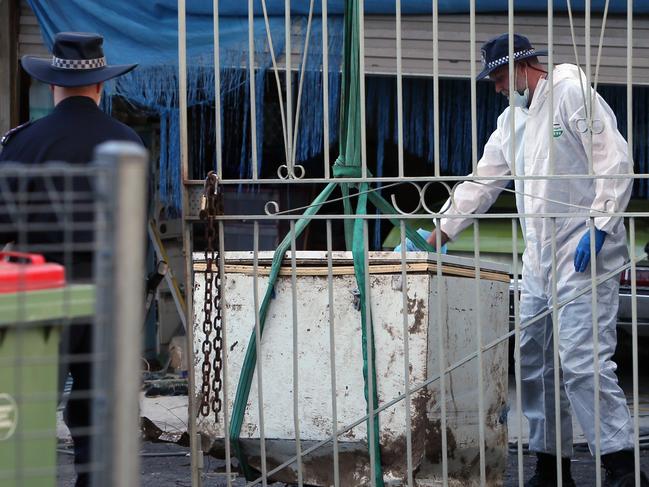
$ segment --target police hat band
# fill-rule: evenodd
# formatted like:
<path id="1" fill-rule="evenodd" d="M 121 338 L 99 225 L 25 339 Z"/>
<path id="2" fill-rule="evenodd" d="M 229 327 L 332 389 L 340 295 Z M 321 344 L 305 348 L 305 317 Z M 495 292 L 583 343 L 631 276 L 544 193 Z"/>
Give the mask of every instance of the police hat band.
<path id="1" fill-rule="evenodd" d="M 58 69 L 83 70 L 90 70 L 105 67 L 106 65 L 106 61 L 105 57 L 90 59 L 65 59 L 52 56 L 52 66 Z"/>
<path id="2" fill-rule="evenodd" d="M 509 57 L 508 55 L 494 60 L 486 64 L 485 68 L 491 69 L 507 63 L 509 62 Z M 514 53 L 514 59 L 522 57 L 530 57 L 537 53 L 534 49 L 526 49 L 528 50 L 519 51 Z"/>

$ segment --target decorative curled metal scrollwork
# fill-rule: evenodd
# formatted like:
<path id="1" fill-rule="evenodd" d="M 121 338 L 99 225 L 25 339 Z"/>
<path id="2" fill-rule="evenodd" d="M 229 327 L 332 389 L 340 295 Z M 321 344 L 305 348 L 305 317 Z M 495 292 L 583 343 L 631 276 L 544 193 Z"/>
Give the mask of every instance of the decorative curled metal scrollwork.
<path id="1" fill-rule="evenodd" d="M 418 198 L 419 200 L 416 208 L 410 212 L 403 211 L 396 202 L 396 198 L 394 194 L 391 195 L 391 201 L 392 205 L 399 214 L 406 215 L 411 215 L 417 213 L 421 209 L 422 205 L 422 197 L 421 188 L 416 183 L 412 182 L 407 183 L 414 186 L 418 193 Z"/>
<path id="2" fill-rule="evenodd" d="M 264 212 L 268 215 L 270 216 L 278 214 L 280 210 L 279 209 L 279 204 L 275 201 L 271 200 L 267 202 L 266 201 L 264 208 Z M 272 208 L 274 210 L 271 210 L 271 206 Z"/>
<path id="3" fill-rule="evenodd" d="M 290 164 L 286 163 L 279 166 L 277 170 L 277 174 L 280 179 L 302 179 L 305 175 L 305 169 L 302 165 L 296 164 Z M 298 171 L 300 175 L 296 174 L 296 168 Z"/>
<path id="4" fill-rule="evenodd" d="M 455 192 L 460 182 L 455 183 L 452 188 L 447 182 L 441 181 L 430 181 L 426 183 L 421 188 L 418 183 L 408 181 L 407 183 L 414 186 L 418 194 L 418 203 L 415 209 L 411 211 L 405 211 L 398 206 L 395 195 L 391 195 L 391 202 L 398 214 L 405 215 L 414 215 L 422 209 L 429 214 L 436 214 L 441 212 L 441 210 L 437 211 L 432 210 L 426 203 L 426 193 L 432 184 L 441 184 L 447 191 L 449 195 L 450 207 L 445 209 L 444 212 L 451 208 L 459 212 L 455 202 Z"/>
<path id="5" fill-rule="evenodd" d="M 450 208 L 461 213 L 461 212 L 457 206 L 455 200 L 455 192 L 458 187 L 461 183 L 461 182 L 455 182 L 452 188 L 446 183 L 444 182 L 440 183 L 445 187 L 449 194 L 448 202 L 449 200 L 450 202 Z M 430 213 L 430 210 L 426 210 L 429 211 Z"/>

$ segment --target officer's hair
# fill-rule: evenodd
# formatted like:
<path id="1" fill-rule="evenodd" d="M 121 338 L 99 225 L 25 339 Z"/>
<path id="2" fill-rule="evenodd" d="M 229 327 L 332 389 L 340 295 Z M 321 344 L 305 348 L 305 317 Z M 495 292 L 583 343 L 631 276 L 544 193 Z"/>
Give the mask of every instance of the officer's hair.
<path id="1" fill-rule="evenodd" d="M 76 86 L 71 86 L 73 87 L 67 86 L 58 85 L 54 84 L 53 86 L 57 86 L 60 88 L 71 90 L 82 90 L 89 89 L 95 87 L 95 86 L 100 83 L 92 83 L 92 84 Z"/>
<path id="2" fill-rule="evenodd" d="M 524 62 L 533 66 L 538 65 L 540 64 L 539 60 L 537 56 L 531 56 L 533 57 L 526 58 L 521 61 Z"/>

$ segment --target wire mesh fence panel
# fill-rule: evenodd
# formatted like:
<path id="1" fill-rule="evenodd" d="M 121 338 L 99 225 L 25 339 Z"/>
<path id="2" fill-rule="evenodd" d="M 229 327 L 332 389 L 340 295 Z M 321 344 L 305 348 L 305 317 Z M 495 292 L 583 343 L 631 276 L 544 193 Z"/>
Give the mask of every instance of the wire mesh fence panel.
<path id="1" fill-rule="evenodd" d="M 139 377 L 132 372 L 139 369 L 142 288 L 143 250 L 137 237 L 144 232 L 145 177 L 148 163 L 146 152 L 136 146 L 114 143 L 98 147 L 95 163 L 82 166 L 55 162 L 36 166 L 3 164 L 0 180 L 0 314 L 0 384 L 2 436 L 0 442 L 0 483 L 4 486 L 39 486 L 72 485 L 76 473 L 78 485 L 136 485 L 138 474 L 138 405 Z M 129 460 L 119 457 L 122 451 Z"/>

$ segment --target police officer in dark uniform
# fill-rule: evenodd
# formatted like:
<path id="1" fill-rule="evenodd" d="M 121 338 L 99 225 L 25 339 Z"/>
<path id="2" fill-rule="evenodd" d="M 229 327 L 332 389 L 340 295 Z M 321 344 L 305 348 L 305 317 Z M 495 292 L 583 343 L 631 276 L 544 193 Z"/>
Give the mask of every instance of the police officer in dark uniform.
<path id="1" fill-rule="evenodd" d="M 21 59 L 22 68 L 35 79 L 50 84 L 55 107 L 50 115 L 10 130 L 2 139 L 1 161 L 35 164 L 57 161 L 85 165 L 92 161 L 96 146 L 108 140 L 131 141 L 142 145 L 140 137 L 130 128 L 101 111 L 98 106 L 102 94 L 103 82 L 129 72 L 138 65 L 107 65 L 103 50 L 103 37 L 97 34 L 65 32 L 56 34 L 51 59 L 40 59 L 27 55 Z M 65 417 L 74 441 L 77 476 L 76 487 L 89 485 L 90 437 L 87 430 L 91 425 L 91 399 L 87 397 L 91 387 L 91 363 L 74 361 L 74 355 L 86 355 L 92 352 L 92 329 L 90 325 L 73 325 L 69 330 L 69 338 L 61 340 L 71 358 L 69 370 L 73 378 L 73 386 Z M 92 232 L 86 231 L 74 236 L 75 245 L 80 240 L 89 244 L 84 249 L 72 252 L 72 279 L 88 279 L 92 277 Z M 43 233 L 26 243 L 30 246 L 41 243 L 53 244 L 62 247 L 64 243 L 62 230 Z M 74 184 L 76 191 L 89 188 L 89 182 L 76 180 Z M 48 254 L 48 260 L 62 260 L 62 254 Z M 26 242 L 17 242 L 18 246 Z"/>

